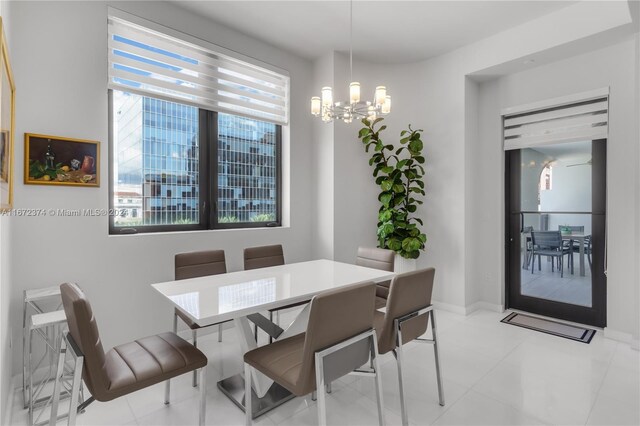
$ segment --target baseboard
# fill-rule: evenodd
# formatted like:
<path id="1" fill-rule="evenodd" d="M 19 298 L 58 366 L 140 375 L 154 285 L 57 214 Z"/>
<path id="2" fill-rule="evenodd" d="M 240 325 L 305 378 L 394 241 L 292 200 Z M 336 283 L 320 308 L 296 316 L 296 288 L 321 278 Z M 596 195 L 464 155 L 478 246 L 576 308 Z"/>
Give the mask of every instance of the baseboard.
<path id="1" fill-rule="evenodd" d="M 612 329 L 609 327 L 604 327 L 604 336 L 609 339 L 624 343 L 628 343 L 633 347 L 632 343 L 633 339 L 631 333 L 622 332 L 617 330 Z"/>
<path id="2" fill-rule="evenodd" d="M 432 303 L 435 309 L 449 312 L 465 316 L 466 314 L 466 310 L 464 307 L 456 305 L 445 303 L 444 302 L 432 301 Z"/>
<path id="3" fill-rule="evenodd" d="M 465 308 L 465 315 L 468 315 L 476 311 L 481 310 L 485 310 L 498 313 L 503 313 L 505 310 L 504 305 L 490 303 L 485 301 L 479 301 L 470 305 Z"/>

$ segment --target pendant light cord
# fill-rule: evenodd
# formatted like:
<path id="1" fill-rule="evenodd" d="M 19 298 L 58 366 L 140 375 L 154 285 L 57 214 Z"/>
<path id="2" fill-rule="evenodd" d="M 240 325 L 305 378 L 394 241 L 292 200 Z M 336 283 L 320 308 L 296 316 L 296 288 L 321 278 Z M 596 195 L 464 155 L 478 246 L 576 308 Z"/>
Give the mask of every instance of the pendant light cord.
<path id="1" fill-rule="evenodd" d="M 350 82 L 353 82 L 353 13 L 352 15 L 353 9 L 353 0 L 350 0 Z"/>

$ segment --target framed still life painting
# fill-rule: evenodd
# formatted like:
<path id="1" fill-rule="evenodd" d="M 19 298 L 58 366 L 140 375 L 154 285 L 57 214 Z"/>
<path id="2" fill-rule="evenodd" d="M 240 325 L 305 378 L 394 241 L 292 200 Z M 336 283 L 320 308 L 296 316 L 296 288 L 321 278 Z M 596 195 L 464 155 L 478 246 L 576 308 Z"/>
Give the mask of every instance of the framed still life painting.
<path id="1" fill-rule="evenodd" d="M 0 17 L 0 126 L 0 211 L 5 211 L 11 209 L 13 205 L 13 152 L 15 101 L 15 88 L 10 64 L 2 20 Z"/>
<path id="2" fill-rule="evenodd" d="M 25 173 L 24 180 L 25 184 L 60 185 L 99 187 L 99 143 L 98 141 L 25 133 Z"/>

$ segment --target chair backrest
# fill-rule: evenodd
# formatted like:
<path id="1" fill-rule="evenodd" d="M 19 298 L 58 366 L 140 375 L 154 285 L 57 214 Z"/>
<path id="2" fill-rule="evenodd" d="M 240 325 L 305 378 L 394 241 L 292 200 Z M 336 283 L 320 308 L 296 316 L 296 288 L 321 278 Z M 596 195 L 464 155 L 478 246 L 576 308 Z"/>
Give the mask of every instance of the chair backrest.
<path id="1" fill-rule="evenodd" d="M 585 226 L 570 226 L 558 225 L 558 230 L 561 231 L 564 229 L 569 229 L 572 233 L 575 232 L 580 233 L 584 233 Z"/>
<path id="2" fill-rule="evenodd" d="M 391 250 L 368 247 L 358 247 L 356 265 L 387 271 L 393 272 L 394 266 L 395 252 Z"/>
<path id="3" fill-rule="evenodd" d="M 91 394 L 98 400 L 102 400 L 101 396 L 108 390 L 109 380 L 103 367 L 105 363 L 105 353 L 100 338 L 96 320 L 89 302 L 81 289 L 75 283 L 65 283 L 60 286 L 62 300 L 70 334 L 84 355 L 83 374 L 84 381 Z"/>
<path id="4" fill-rule="evenodd" d="M 244 249 L 244 269 L 248 270 L 281 265 L 285 264 L 282 246 L 280 245 L 269 245 L 271 246 L 266 246 L 247 248 Z"/>
<path id="5" fill-rule="evenodd" d="M 381 354 L 389 352 L 396 347 L 396 330 L 394 326 L 394 320 L 417 311 L 430 305 L 434 280 L 435 268 L 427 268 L 397 275 L 392 279 L 382 328 L 379 332 L 378 349 Z M 404 322 L 402 326 L 402 334 L 403 344 L 413 340 L 426 332 L 428 321 L 427 313 Z"/>
<path id="6" fill-rule="evenodd" d="M 531 233 L 532 239 L 532 243 L 536 246 L 542 248 L 557 249 L 562 246 L 562 237 L 560 231 L 534 231 Z"/>
<path id="7" fill-rule="evenodd" d="M 315 353 L 344 341 L 368 330 L 372 330 L 375 305 L 375 285 L 372 281 L 367 283 L 356 284 L 325 292 L 314 297 L 311 302 L 310 310 L 303 352 L 303 361 L 297 385 L 303 395 L 315 390 Z M 340 368 L 344 369 L 344 374 L 366 363 L 369 354 L 367 340 L 364 339 L 365 347 L 360 356 L 350 357 L 351 365 L 347 365 L 343 357 Z"/>
<path id="8" fill-rule="evenodd" d="M 225 254 L 224 250 L 211 250 L 209 251 L 202 251 L 176 254 L 174 259 L 175 265 L 175 280 L 179 280 L 226 273 L 226 267 Z"/>

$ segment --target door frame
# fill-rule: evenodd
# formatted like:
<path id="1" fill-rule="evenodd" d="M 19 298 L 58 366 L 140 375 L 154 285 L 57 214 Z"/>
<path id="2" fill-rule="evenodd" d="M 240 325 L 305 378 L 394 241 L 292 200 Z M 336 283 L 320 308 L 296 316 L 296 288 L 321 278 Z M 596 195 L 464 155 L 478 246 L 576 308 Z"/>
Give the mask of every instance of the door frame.
<path id="1" fill-rule="evenodd" d="M 605 328 L 607 320 L 607 285 L 605 272 L 606 228 L 606 195 L 607 191 L 606 170 L 606 139 L 592 140 L 592 238 L 594 242 L 592 246 L 592 308 L 555 301 L 522 295 L 519 277 L 522 273 L 520 249 L 521 245 L 520 200 L 520 167 L 511 167 L 515 164 L 520 164 L 521 149 L 504 151 L 505 179 L 504 195 L 505 221 L 504 225 L 505 261 L 505 308 L 515 309 L 555 318 Z M 518 277 L 516 281 L 512 277 Z"/>

